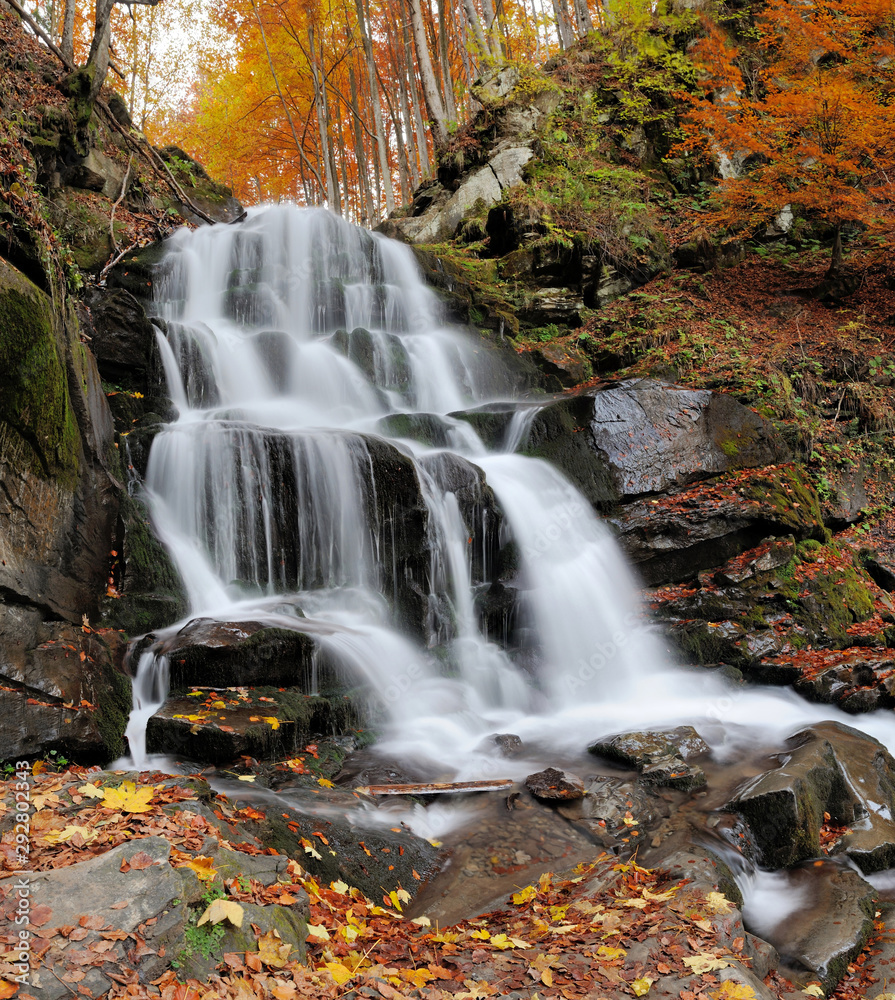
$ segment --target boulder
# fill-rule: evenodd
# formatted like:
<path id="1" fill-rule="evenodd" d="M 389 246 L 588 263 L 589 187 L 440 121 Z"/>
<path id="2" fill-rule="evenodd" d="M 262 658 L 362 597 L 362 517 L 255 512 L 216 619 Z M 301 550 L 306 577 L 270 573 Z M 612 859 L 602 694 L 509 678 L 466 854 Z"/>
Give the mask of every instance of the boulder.
<path id="1" fill-rule="evenodd" d="M 530 353 L 535 363 L 548 379 L 548 383 L 555 381 L 557 389 L 573 387 L 587 380 L 592 374 L 590 362 L 577 346 L 577 339 L 573 336 L 565 338 L 558 338 L 550 342 L 533 348 Z"/>
<path id="2" fill-rule="evenodd" d="M 157 152 L 165 160 L 192 205 L 198 208 L 215 223 L 229 224 L 240 220 L 245 214 L 245 209 L 233 196 L 231 189 L 212 180 L 202 165 L 177 146 L 168 145 Z M 188 204 L 177 201 L 173 205 L 188 222 L 202 224 L 208 221 L 194 213 Z"/>
<path id="3" fill-rule="evenodd" d="M 709 747 L 691 726 L 682 726 L 674 729 L 663 731 L 631 732 L 601 739 L 588 747 L 589 752 L 640 771 L 643 780 L 649 783 L 677 788 L 687 791 L 704 785 L 707 779 L 702 769 L 690 761 L 710 753 Z"/>
<path id="4" fill-rule="evenodd" d="M 583 798 L 586 793 L 585 783 L 576 775 L 551 767 L 539 772 L 528 775 L 525 780 L 525 787 L 537 798 L 550 801 L 569 801 Z"/>
<path id="5" fill-rule="evenodd" d="M 156 333 L 141 304 L 130 292 L 123 288 L 92 289 L 87 298 L 91 323 L 91 345 L 102 379 L 122 388 L 147 394 L 150 360 L 155 348 Z"/>
<path id="6" fill-rule="evenodd" d="M 763 863 L 770 868 L 786 867 L 821 854 L 821 832 L 825 825 L 843 829 L 826 847 L 831 855 L 845 854 L 864 872 L 878 872 L 895 865 L 895 761 L 879 741 L 840 723 L 824 722 L 801 731 L 788 740 L 780 765 L 749 780 L 726 807 L 744 818 L 759 849 Z"/>
<path id="7" fill-rule="evenodd" d="M 131 706 L 130 681 L 121 669 L 126 637 L 115 631 L 95 631 L 56 620 L 46 621 L 39 611 L 25 605 L 0 603 L 0 744 L 6 757 L 13 760 L 53 751 L 88 762 L 118 757 L 123 749 L 122 736 Z"/>

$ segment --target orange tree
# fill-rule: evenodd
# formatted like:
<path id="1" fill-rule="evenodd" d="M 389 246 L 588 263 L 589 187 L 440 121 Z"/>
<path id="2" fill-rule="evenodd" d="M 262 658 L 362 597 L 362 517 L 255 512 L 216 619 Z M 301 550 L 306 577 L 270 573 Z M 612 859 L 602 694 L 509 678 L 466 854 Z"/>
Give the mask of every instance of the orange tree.
<path id="1" fill-rule="evenodd" d="M 678 151 L 714 155 L 728 166 L 720 183 L 712 221 L 725 228 L 755 230 L 789 206 L 832 227 L 834 236 L 829 278 L 838 277 L 842 266 L 842 229 L 852 223 L 883 235 L 892 233 L 895 217 L 895 8 L 894 0 L 770 0 L 740 17 L 735 35 L 721 12 L 717 19 L 706 19 L 705 33 L 691 54 L 702 74 L 703 95 L 686 97 L 689 106 Z"/>

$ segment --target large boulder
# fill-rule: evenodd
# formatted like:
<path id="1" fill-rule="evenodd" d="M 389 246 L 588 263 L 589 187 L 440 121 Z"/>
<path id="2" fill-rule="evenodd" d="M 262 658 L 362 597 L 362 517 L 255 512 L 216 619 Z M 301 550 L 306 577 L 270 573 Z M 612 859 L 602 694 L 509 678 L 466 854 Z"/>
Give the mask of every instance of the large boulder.
<path id="1" fill-rule="evenodd" d="M 779 869 L 821 855 L 821 830 L 829 826 L 839 830 L 835 839 L 825 838 L 826 850 L 833 855 L 847 855 L 864 873 L 890 869 L 895 863 L 895 761 L 880 742 L 841 723 L 825 722 L 801 731 L 789 739 L 779 765 L 748 781 L 726 807 L 741 816 L 749 827 L 764 865 Z"/>
<path id="2" fill-rule="evenodd" d="M 692 726 L 682 726 L 671 730 L 631 732 L 603 738 L 590 745 L 588 749 L 593 754 L 639 771 L 644 781 L 650 784 L 690 790 L 706 784 L 705 772 L 693 760 L 709 755 L 709 748 Z"/>

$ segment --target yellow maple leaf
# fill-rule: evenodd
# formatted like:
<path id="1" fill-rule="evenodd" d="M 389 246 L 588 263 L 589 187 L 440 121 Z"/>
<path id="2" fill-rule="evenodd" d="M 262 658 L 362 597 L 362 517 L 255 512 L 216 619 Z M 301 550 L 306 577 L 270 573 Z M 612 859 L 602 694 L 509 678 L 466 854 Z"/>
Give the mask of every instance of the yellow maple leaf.
<path id="1" fill-rule="evenodd" d="M 275 717 L 262 717 L 262 721 L 263 721 L 269 724 L 273 730 L 279 729 L 280 724 L 280 720 Z"/>
<path id="2" fill-rule="evenodd" d="M 307 935 L 321 941 L 328 941 L 331 939 L 328 931 L 326 927 L 322 925 L 316 925 L 308 924 L 307 929 Z"/>
<path id="3" fill-rule="evenodd" d="M 710 991 L 709 996 L 714 1000 L 757 1000 L 754 990 L 746 984 L 738 983 L 730 980 L 723 983 L 720 988 Z M 824 997 L 823 991 L 818 994 L 812 994 Z"/>
<path id="4" fill-rule="evenodd" d="M 104 789 L 92 784 L 87 783 L 77 788 L 77 793 L 83 796 L 87 797 L 100 799 L 104 797 Z"/>
<path id="5" fill-rule="evenodd" d="M 512 902 L 517 905 L 523 905 L 536 897 L 539 891 L 533 885 L 529 885 L 518 892 L 512 895 Z"/>
<path id="6" fill-rule="evenodd" d="M 272 968 L 283 968 L 288 962 L 292 947 L 288 942 L 284 942 L 277 931 L 274 929 L 258 939 L 259 953 L 262 962 Z"/>
<path id="7" fill-rule="evenodd" d="M 649 977 L 642 977 L 632 981 L 630 984 L 632 990 L 635 996 L 639 997 L 647 995 L 653 982 L 653 979 Z"/>
<path id="8" fill-rule="evenodd" d="M 317 783 L 323 787 L 328 788 L 333 788 L 335 783 L 325 778 L 318 778 Z"/>
<path id="9" fill-rule="evenodd" d="M 607 961 L 611 961 L 626 957 L 626 951 L 623 949 L 604 945 L 597 948 L 596 956 Z"/>
<path id="10" fill-rule="evenodd" d="M 222 709 L 226 709 L 227 706 L 225 702 L 220 700 L 218 700 L 211 703 L 211 708 L 220 710 Z"/>
<path id="11" fill-rule="evenodd" d="M 333 962 L 328 962 L 324 965 L 336 983 L 341 986 L 353 977 L 354 973 L 341 963 Z"/>
<path id="12" fill-rule="evenodd" d="M 427 927 L 431 926 L 431 921 L 428 917 L 423 915 L 412 919 L 410 922 L 418 926 L 423 927 Z"/>
<path id="13" fill-rule="evenodd" d="M 349 886 L 343 880 L 339 880 L 331 882 L 331 889 L 338 894 L 347 894 L 349 891 Z"/>
<path id="14" fill-rule="evenodd" d="M 701 975 L 707 972 L 715 971 L 727 967 L 730 963 L 719 956 L 709 952 L 705 952 L 689 957 L 683 959 L 684 964 L 688 966 L 694 974 Z"/>
<path id="15" fill-rule="evenodd" d="M 824 997 L 825 994 L 821 986 L 817 983 L 812 983 L 805 987 L 805 988 L 802 992 L 807 995 L 815 997 Z M 888 993 L 878 995 L 877 1000 L 895 1000 L 895 994 Z"/>
<path id="16" fill-rule="evenodd" d="M 489 931 L 482 929 L 480 930 L 472 931 L 469 936 L 478 940 L 489 940 L 491 936 Z"/>
<path id="17" fill-rule="evenodd" d="M 102 804 L 103 807 L 122 812 L 139 813 L 149 812 L 152 808 L 150 804 L 156 789 L 152 786 L 137 788 L 133 781 L 125 781 L 119 786 L 105 788 Z"/>
<path id="18" fill-rule="evenodd" d="M 242 926 L 244 911 L 243 907 L 234 901 L 225 899 L 215 899 L 207 908 L 197 922 L 197 927 L 207 923 L 218 924 L 226 920 L 234 926 L 238 928 Z"/>
<path id="19" fill-rule="evenodd" d="M 212 881 L 216 877 L 217 872 L 214 866 L 214 858 L 203 856 L 197 856 L 190 861 L 177 867 L 185 867 L 194 871 L 200 880 L 205 881 Z"/>

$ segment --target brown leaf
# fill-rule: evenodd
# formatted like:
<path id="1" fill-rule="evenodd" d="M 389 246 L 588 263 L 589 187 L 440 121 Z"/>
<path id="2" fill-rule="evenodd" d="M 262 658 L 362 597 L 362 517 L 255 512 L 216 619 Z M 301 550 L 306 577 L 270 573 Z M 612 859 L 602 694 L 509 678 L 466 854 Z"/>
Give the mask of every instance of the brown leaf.
<path id="1" fill-rule="evenodd" d="M 96 916 L 83 915 L 79 917 L 78 922 L 81 927 L 93 930 L 98 930 L 103 929 L 107 926 L 106 922 L 102 917 Z"/>
<path id="2" fill-rule="evenodd" d="M 40 927 L 44 926 L 52 918 L 53 909 L 45 904 L 39 904 L 30 911 L 29 917 L 29 921 L 33 926 Z"/>
<path id="3" fill-rule="evenodd" d="M 113 910 L 120 910 L 125 908 L 130 905 L 130 900 L 123 900 L 111 905 L 109 908 Z"/>
<path id="4" fill-rule="evenodd" d="M 143 870 L 149 867 L 157 866 L 158 862 L 154 860 L 151 856 L 144 851 L 141 851 L 131 857 L 129 862 L 131 870 Z"/>

